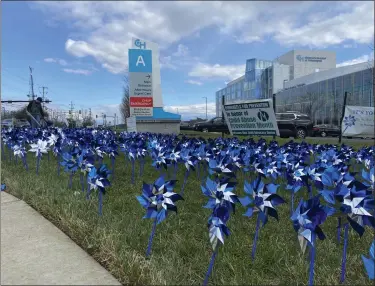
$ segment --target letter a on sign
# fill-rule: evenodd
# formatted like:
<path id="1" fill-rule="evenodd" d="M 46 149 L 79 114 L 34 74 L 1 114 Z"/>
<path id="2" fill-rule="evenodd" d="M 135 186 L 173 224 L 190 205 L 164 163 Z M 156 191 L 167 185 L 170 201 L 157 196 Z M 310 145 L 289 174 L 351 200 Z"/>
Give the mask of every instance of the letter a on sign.
<path id="1" fill-rule="evenodd" d="M 129 49 L 129 54 L 128 52 L 129 58 L 129 72 L 137 72 L 152 73 L 152 51 L 150 50 L 138 49 Z"/>

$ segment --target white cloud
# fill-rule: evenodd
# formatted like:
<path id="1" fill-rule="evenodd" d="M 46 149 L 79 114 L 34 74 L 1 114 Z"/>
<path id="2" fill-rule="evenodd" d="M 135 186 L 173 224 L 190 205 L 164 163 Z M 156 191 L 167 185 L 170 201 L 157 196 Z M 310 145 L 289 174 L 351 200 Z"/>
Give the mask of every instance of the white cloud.
<path id="1" fill-rule="evenodd" d="M 238 78 L 245 74 L 245 65 L 222 65 L 218 64 L 212 65 L 202 63 L 198 63 L 189 73 L 188 75 L 192 77 L 197 77 L 205 79 L 215 78 L 219 78 L 231 80 Z"/>
<path id="2" fill-rule="evenodd" d="M 57 63 L 62 66 L 65 66 L 69 64 L 65 61 L 65 60 L 57 58 L 46 58 L 45 57 L 44 62 L 51 63 Z"/>
<path id="3" fill-rule="evenodd" d="M 184 57 L 188 55 L 189 54 L 189 50 L 187 46 L 180 44 L 179 44 L 177 48 L 177 53 L 176 51 L 173 55 L 177 57 Z"/>
<path id="4" fill-rule="evenodd" d="M 165 111 L 170 112 L 177 113 L 177 110 L 180 115 L 181 115 L 183 120 L 192 119 L 197 117 L 204 118 L 205 118 L 206 114 L 206 104 L 204 103 L 202 104 L 189 105 L 185 105 L 165 106 L 164 109 Z M 215 103 L 207 103 L 207 114 L 208 118 L 210 118 L 216 115 L 216 107 Z"/>
<path id="5" fill-rule="evenodd" d="M 374 52 L 371 53 L 367 55 L 363 55 L 357 58 L 346 61 L 343 62 L 336 65 L 336 67 L 348 66 L 351 65 L 367 62 L 372 62 L 372 65 L 374 65 Z"/>
<path id="6" fill-rule="evenodd" d="M 199 86 L 203 85 L 203 83 L 198 81 L 192 80 L 188 80 L 184 82 L 194 85 L 198 85 Z"/>
<path id="7" fill-rule="evenodd" d="M 298 2 L 290 1 L 285 2 L 219 1 L 179 1 L 151 2 L 139 1 L 113 2 L 65 1 L 61 2 L 41 1 L 34 4 L 45 12 L 50 22 L 56 23 L 60 21 L 72 28 L 77 36 L 67 39 L 65 47 L 67 52 L 77 57 L 92 57 L 106 69 L 114 74 L 126 71 L 127 61 L 127 52 L 131 42 L 131 37 L 135 36 L 159 43 L 162 52 L 172 44 L 177 43 L 184 37 L 198 35 L 203 28 L 215 27 L 219 33 L 232 36 L 240 43 L 247 43 L 272 38 L 283 45 L 301 45 L 315 47 L 324 47 L 337 44 L 344 44 L 348 41 L 362 43 L 369 43 L 373 41 L 374 33 L 374 3 L 369 1 L 357 2 L 316 2 L 302 1 Z M 180 45 L 175 55 L 186 55 L 185 46 Z"/>
<path id="8" fill-rule="evenodd" d="M 92 70 L 80 69 L 63 69 L 64 72 L 69 73 L 84 75 L 89 75 L 93 72 Z"/>

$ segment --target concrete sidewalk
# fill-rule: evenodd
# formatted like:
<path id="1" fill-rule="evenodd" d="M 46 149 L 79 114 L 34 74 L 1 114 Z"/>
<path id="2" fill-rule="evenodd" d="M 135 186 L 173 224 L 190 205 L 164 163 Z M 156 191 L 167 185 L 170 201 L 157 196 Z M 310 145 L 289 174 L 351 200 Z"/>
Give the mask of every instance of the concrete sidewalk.
<path id="1" fill-rule="evenodd" d="M 98 263 L 67 236 L 52 224 L 24 202 L 4 192 L 1 192 L 1 285 L 121 285 L 115 278 Z"/>

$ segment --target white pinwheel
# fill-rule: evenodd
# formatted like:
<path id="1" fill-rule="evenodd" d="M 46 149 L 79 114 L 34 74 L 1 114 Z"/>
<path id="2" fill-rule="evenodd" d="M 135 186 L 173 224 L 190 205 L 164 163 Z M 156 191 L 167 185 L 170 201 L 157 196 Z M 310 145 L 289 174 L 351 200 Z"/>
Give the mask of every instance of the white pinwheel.
<path id="1" fill-rule="evenodd" d="M 37 157 L 42 155 L 42 153 L 45 154 L 47 154 L 49 150 L 48 144 L 47 141 L 46 141 L 39 139 L 36 144 L 30 144 L 31 148 L 29 151 L 30 152 L 35 152 L 36 156 Z"/>

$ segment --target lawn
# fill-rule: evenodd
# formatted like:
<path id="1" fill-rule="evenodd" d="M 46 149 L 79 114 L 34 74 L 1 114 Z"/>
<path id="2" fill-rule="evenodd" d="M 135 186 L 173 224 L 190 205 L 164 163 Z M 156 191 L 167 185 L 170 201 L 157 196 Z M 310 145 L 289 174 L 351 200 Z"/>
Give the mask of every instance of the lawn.
<path id="1" fill-rule="evenodd" d="M 145 258 L 146 249 L 152 226 L 152 220 L 142 218 L 145 212 L 136 199 L 142 190 L 142 182 L 152 183 L 159 175 L 158 171 L 151 167 L 151 161 L 147 160 L 144 175 L 140 177 L 137 163 L 135 185 L 131 184 L 131 164 L 121 155 L 116 158 L 115 176 L 104 197 L 103 216 L 98 216 L 98 199 L 96 194 L 92 194 L 91 200 L 87 200 L 81 190 L 78 174 L 73 177 L 73 189 L 68 188 L 69 175 L 62 171 L 59 177 L 56 171 L 57 161 L 52 155 L 43 157 L 40 164 L 39 176 L 35 176 L 36 160 L 29 152 L 28 157 L 29 172 L 25 170 L 20 161 L 2 161 L 1 175 L 8 192 L 25 201 L 51 221 L 111 272 L 122 284 L 161 285 L 202 285 L 212 252 L 208 237 L 207 220 L 212 211 L 202 208 L 208 202 L 201 190 L 201 182 L 193 171 L 185 188 L 184 201 L 177 201 L 178 214 L 173 214 L 157 226 L 150 259 Z M 252 262 L 251 253 L 257 217 L 248 218 L 244 217 L 245 208 L 238 206 L 228 223 L 231 234 L 220 248 L 210 280 L 210 284 L 228 285 L 261 284 L 306 284 L 308 280 L 309 263 L 308 251 L 303 255 L 298 244 L 297 235 L 290 220 L 289 205 L 289 194 L 282 184 L 279 193 L 288 202 L 278 207 L 279 222 L 272 218 L 260 231 L 256 257 Z M 324 241 L 317 240 L 317 247 L 314 284 L 319 285 L 339 284 L 343 243 L 338 243 L 336 236 L 337 219 L 329 218 L 322 227 L 327 237 Z M 349 241 L 347 253 L 347 272 L 345 284 L 370 285 L 360 254 L 367 254 L 373 238 L 373 232 L 368 228 L 361 239 L 351 228 L 349 235 Z M 175 192 L 179 193 L 184 176 L 184 170 L 180 166 L 177 176 L 178 181 Z M 242 175 L 238 175 L 237 195 L 244 196 Z M 107 165 L 111 166 L 109 158 L 104 160 Z M 215 135 L 202 134 L 202 137 Z"/>

